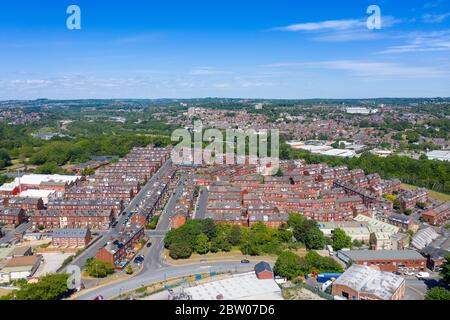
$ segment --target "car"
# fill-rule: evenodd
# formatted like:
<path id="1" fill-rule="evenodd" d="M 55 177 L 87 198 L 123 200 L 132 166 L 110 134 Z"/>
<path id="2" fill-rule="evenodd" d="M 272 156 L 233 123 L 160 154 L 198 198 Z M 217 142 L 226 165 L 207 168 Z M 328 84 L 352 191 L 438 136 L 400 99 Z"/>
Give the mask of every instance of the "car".
<path id="1" fill-rule="evenodd" d="M 241 263 L 244 264 L 248 264 L 251 262 L 247 259 L 243 259 L 242 261 L 241 259 Z"/>
<path id="2" fill-rule="evenodd" d="M 409 276 L 414 276 L 414 273 L 410 271 L 406 271 L 405 273 L 404 271 L 404 275 Z"/>
<path id="3" fill-rule="evenodd" d="M 113 227 L 111 228 L 115 228 L 117 226 L 118 222 L 119 221 L 114 221 L 111 226 Z"/>
<path id="4" fill-rule="evenodd" d="M 137 256 L 136 258 L 135 256 L 134 263 L 137 264 L 142 264 L 144 260 L 144 257 L 142 256 Z"/>
<path id="5" fill-rule="evenodd" d="M 416 274 L 416 277 L 419 279 L 425 279 L 430 278 L 430 274 L 427 272 L 418 272 L 420 273 Z"/>
<path id="6" fill-rule="evenodd" d="M 104 300 L 104 297 L 101 295 L 99 295 L 97 296 L 92 300 Z"/>
<path id="7" fill-rule="evenodd" d="M 150 242 L 148 242 L 146 245 L 147 249 L 148 248 L 153 244 Z"/>

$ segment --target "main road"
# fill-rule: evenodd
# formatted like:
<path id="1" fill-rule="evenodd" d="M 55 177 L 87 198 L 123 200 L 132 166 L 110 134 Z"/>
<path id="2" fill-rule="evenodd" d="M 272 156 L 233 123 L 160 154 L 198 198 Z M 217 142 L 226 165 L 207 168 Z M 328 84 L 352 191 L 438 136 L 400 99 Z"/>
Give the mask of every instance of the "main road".
<path id="1" fill-rule="evenodd" d="M 141 189 L 137 195 L 132 199 L 123 212 L 124 213 L 117 218 L 117 225 L 102 235 L 100 239 L 98 240 L 74 259 L 71 265 L 75 265 L 81 268 L 85 265 L 88 259 L 94 257 L 98 250 L 105 246 L 108 241 L 118 235 L 121 227 L 127 217 L 128 213 L 132 211 L 143 201 L 145 196 L 150 192 L 154 184 L 164 176 L 168 174 L 172 166 L 172 162 L 169 158 L 159 169 L 148 181 Z M 65 272 L 67 268 L 63 268 L 59 271 Z"/>
<path id="2" fill-rule="evenodd" d="M 175 267 L 171 266 L 161 267 L 155 270 L 148 270 L 126 280 L 109 284 L 104 286 L 88 290 L 87 292 L 77 297 L 78 300 L 91 300 L 100 295 L 107 300 L 115 298 L 122 294 L 142 287 L 148 285 L 172 279 L 189 276 L 195 274 L 199 274 L 207 272 L 241 272 L 253 270 L 255 262 L 251 262 L 248 264 L 242 264 L 239 262 L 210 262 L 212 263 L 197 264 Z"/>

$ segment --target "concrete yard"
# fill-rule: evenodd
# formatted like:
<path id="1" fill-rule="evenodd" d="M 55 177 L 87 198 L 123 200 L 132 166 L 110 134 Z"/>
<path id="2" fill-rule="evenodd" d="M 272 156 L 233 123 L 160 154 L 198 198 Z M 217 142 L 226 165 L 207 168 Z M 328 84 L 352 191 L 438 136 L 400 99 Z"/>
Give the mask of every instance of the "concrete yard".
<path id="1" fill-rule="evenodd" d="M 73 253 L 48 252 L 50 253 L 40 253 L 43 257 L 43 262 L 34 275 L 36 277 L 40 277 L 46 274 L 51 273 L 55 273 L 62 265 L 65 259 L 69 257 L 74 255 L 74 253 Z"/>

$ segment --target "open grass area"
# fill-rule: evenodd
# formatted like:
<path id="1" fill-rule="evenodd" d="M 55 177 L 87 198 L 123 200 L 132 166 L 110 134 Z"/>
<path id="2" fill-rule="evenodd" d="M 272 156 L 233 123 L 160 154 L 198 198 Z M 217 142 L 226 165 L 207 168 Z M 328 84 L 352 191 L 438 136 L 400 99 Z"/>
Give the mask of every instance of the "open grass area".
<path id="1" fill-rule="evenodd" d="M 276 261 L 277 257 L 276 255 L 270 256 L 247 256 L 243 255 L 239 249 L 235 248 L 228 252 L 209 253 L 204 255 L 193 253 L 189 259 L 181 259 L 177 260 L 173 259 L 169 256 L 169 250 L 165 249 L 162 256 L 165 256 L 167 262 L 172 265 L 176 265 L 195 264 L 204 262 L 231 261 L 239 261 L 245 259 L 253 261 Z"/>
<path id="2" fill-rule="evenodd" d="M 442 193 L 436 192 L 437 191 L 428 190 L 430 193 L 430 197 L 435 200 L 442 201 L 450 201 L 450 195 Z M 416 190 L 418 187 L 411 185 L 406 184 L 402 184 L 402 188 L 403 187 L 410 190 Z"/>

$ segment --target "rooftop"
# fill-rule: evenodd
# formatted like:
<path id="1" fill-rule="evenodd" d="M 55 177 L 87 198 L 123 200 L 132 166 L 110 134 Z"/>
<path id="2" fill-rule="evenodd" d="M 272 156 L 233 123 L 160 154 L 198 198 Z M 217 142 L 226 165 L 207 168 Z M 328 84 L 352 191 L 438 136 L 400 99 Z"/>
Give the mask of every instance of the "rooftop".
<path id="1" fill-rule="evenodd" d="M 343 255 L 354 261 L 386 260 L 422 260 L 426 259 L 418 252 L 413 250 L 380 250 L 376 251 L 372 250 L 352 250 L 350 251 L 339 251 L 339 255 Z"/>
<path id="2" fill-rule="evenodd" d="M 401 277 L 389 272 L 385 272 L 373 269 L 369 267 L 360 265 L 353 265 L 335 281 L 334 285 L 344 285 L 357 291 L 374 295 L 384 300 L 390 300 L 395 293 L 405 280 Z"/>
<path id="3" fill-rule="evenodd" d="M 192 296 L 192 300 L 260 300 L 264 299 L 275 300 L 283 300 L 280 289 L 276 282 L 272 279 L 264 280 L 259 280 L 256 276 L 254 272 L 236 275 L 229 278 L 202 284 L 195 287 L 185 289 L 186 293 Z"/>

